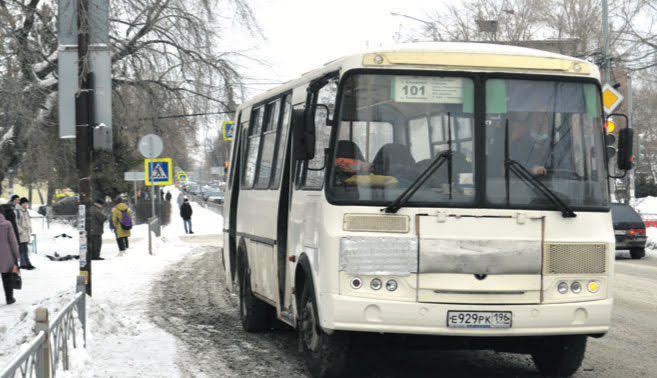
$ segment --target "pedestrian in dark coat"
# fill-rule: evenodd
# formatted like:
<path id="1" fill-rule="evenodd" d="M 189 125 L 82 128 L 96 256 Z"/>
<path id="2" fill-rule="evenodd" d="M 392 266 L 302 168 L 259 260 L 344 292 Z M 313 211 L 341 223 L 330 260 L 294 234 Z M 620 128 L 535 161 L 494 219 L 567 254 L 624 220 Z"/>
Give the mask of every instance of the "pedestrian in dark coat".
<path id="1" fill-rule="evenodd" d="M 16 210 L 16 206 L 19 200 L 19 195 L 13 195 L 8 203 L 4 205 L 6 211 L 4 213 L 6 219 L 12 224 L 16 239 L 19 240 L 18 227 L 16 223 L 17 215 Z"/>
<path id="2" fill-rule="evenodd" d="M 0 207 L 0 271 L 7 305 L 15 302 L 13 295 L 13 287 L 11 281 L 13 265 L 17 265 L 19 257 L 18 244 L 13 228 L 10 222 L 6 220 L 3 214 L 6 213 L 7 207 Z"/>
<path id="3" fill-rule="evenodd" d="M 180 210 L 180 215 L 183 219 L 184 223 L 185 232 L 189 234 L 193 234 L 192 227 L 191 217 L 192 215 L 192 209 L 188 199 L 184 198 L 183 204 L 181 205 Z"/>
<path id="4" fill-rule="evenodd" d="M 172 195 L 171 195 L 170 191 L 167 191 L 166 196 L 165 194 L 165 199 L 166 201 L 170 201 L 172 199 Z"/>
<path id="5" fill-rule="evenodd" d="M 104 222 L 106 218 L 102 211 L 102 209 L 104 202 L 102 199 L 97 199 L 94 204 L 90 208 L 87 216 L 88 238 L 88 246 L 90 254 L 90 258 L 93 260 L 105 260 L 100 257 L 100 253 L 102 245 L 102 238 Z"/>

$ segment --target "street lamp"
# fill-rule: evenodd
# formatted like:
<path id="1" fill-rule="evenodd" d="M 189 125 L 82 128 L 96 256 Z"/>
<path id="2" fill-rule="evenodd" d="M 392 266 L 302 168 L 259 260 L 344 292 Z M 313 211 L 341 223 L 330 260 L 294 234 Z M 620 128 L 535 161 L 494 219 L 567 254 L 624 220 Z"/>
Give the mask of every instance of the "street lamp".
<path id="1" fill-rule="evenodd" d="M 433 41 L 439 41 L 437 29 L 435 25 L 435 23 L 417 18 L 415 17 L 403 14 L 395 13 L 396 12 L 391 12 L 389 13 L 393 16 L 398 16 L 408 18 L 415 21 L 422 23 L 429 26 L 430 30 L 432 31 Z"/>

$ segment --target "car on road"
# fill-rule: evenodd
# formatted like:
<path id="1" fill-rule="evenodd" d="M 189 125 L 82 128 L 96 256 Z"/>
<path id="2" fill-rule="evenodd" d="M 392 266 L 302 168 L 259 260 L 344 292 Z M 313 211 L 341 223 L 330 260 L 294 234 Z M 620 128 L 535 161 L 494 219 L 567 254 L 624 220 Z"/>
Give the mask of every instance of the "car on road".
<path id="1" fill-rule="evenodd" d="M 201 188 L 199 184 L 193 184 L 193 183 L 187 185 L 188 191 L 190 193 L 196 195 L 200 193 L 200 190 Z"/>
<path id="2" fill-rule="evenodd" d="M 223 204 L 224 196 L 224 192 L 218 191 L 208 191 L 203 193 L 203 199 L 208 202 L 218 203 L 219 204 Z"/>
<path id="3" fill-rule="evenodd" d="M 647 239 L 645 225 L 641 217 L 636 213 L 632 207 L 626 204 L 618 203 L 612 203 L 611 208 L 612 218 L 616 242 L 616 250 L 629 250 L 632 259 L 642 259 L 645 255 L 645 247 Z"/>
<path id="4" fill-rule="evenodd" d="M 52 215 L 56 216 L 59 215 L 76 215 L 78 212 L 78 196 L 68 196 L 70 197 L 65 197 L 60 200 L 56 202 L 52 205 Z M 46 215 L 46 205 L 43 205 L 38 208 L 38 213 L 44 216 Z"/>

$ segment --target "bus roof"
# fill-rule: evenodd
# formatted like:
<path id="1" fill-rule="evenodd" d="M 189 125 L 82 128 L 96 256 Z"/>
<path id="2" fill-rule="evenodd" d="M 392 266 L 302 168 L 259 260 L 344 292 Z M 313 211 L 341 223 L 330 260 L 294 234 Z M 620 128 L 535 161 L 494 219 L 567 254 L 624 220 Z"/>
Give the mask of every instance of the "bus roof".
<path id="1" fill-rule="evenodd" d="M 416 42 L 396 45 L 386 48 L 371 49 L 368 53 L 403 52 L 418 52 L 429 53 L 433 52 L 454 53 L 479 54 L 491 54 L 500 55 L 519 56 L 540 57 L 571 60 L 586 63 L 584 60 L 543 50 L 503 44 L 472 42 Z"/>
<path id="2" fill-rule="evenodd" d="M 305 73 L 300 77 L 289 81 L 254 97 L 239 107 L 243 108 L 270 98 L 278 93 L 282 93 L 332 71 L 344 71 L 356 68 L 393 68 L 474 71 L 519 72 L 546 74 L 557 74 L 575 76 L 589 76 L 599 79 L 599 70 L 595 65 L 582 59 L 541 50 L 516 46 L 487 43 L 461 42 L 420 42 L 395 45 L 387 48 L 381 47 L 366 52 L 335 59 L 316 69 Z M 480 55 L 474 60 L 472 54 Z"/>

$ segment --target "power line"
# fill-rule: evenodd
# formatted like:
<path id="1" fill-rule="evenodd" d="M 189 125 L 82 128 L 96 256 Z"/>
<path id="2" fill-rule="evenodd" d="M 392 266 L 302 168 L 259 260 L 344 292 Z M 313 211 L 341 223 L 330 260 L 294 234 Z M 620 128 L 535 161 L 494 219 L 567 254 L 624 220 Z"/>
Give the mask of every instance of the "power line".
<path id="1" fill-rule="evenodd" d="M 172 115 L 162 116 L 150 117 L 138 118 L 135 120 L 141 120 L 164 119 L 179 118 L 192 117 L 209 115 L 228 114 L 232 114 L 235 112 L 233 111 L 228 111 L 224 112 L 218 112 L 200 113 L 186 114 Z"/>

